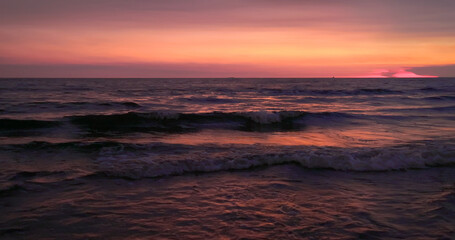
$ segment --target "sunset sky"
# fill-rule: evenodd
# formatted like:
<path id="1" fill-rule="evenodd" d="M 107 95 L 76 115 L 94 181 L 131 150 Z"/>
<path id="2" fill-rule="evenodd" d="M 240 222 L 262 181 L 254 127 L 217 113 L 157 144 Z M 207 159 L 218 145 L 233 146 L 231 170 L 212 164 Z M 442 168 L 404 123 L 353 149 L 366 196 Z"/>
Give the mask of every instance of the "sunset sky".
<path id="1" fill-rule="evenodd" d="M 0 77 L 333 77 L 382 77 L 455 76 L 455 0 L 275 0 L 42 0 L 0 0 Z"/>

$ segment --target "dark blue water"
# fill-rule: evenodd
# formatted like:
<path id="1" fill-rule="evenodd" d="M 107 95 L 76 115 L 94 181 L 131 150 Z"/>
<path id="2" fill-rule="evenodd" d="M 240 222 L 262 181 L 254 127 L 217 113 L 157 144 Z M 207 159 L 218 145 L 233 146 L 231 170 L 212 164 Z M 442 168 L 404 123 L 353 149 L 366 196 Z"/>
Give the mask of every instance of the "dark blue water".
<path id="1" fill-rule="evenodd" d="M 160 237 L 165 238 L 241 238 L 369 238 L 449 238 L 454 236 L 455 182 L 455 79 L 432 79 L 0 79 L 0 199 L 3 215 L 0 219 L 0 235 L 5 238 L 120 238 Z"/>

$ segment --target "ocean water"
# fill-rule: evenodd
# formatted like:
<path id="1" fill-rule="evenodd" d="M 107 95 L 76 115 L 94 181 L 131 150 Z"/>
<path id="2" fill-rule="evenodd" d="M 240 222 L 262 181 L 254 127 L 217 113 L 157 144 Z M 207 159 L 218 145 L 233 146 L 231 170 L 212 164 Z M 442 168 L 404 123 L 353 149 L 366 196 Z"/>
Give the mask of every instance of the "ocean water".
<path id="1" fill-rule="evenodd" d="M 454 239 L 455 232 L 455 78 L 416 79 L 228 79 L 0 79 L 0 239 L 139 239 L 143 238 L 166 239 L 334 239 Z"/>

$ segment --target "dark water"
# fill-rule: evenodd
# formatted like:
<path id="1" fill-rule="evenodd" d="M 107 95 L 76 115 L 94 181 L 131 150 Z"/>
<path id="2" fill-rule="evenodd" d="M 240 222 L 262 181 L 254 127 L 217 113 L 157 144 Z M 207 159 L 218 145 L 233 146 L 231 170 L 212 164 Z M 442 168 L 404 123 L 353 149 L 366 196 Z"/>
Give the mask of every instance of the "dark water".
<path id="1" fill-rule="evenodd" d="M 0 200 L 2 216 L 0 220 L 0 237 L 8 239 L 23 238 L 27 239 L 148 238 L 260 238 L 267 239 L 282 238 L 391 239 L 398 238 L 421 239 L 451 239 L 455 235 L 455 80 L 447 79 L 0 79 Z"/>

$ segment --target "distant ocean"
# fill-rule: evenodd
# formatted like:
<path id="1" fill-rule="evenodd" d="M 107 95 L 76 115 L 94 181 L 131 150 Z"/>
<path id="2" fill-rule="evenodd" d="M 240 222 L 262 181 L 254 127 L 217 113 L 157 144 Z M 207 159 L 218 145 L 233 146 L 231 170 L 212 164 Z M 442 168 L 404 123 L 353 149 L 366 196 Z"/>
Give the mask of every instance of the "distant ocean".
<path id="1" fill-rule="evenodd" d="M 138 238 L 201 239 L 223 238 L 228 239 L 333 239 L 391 239 L 398 238 L 421 239 L 455 239 L 455 78 L 405 79 L 230 79 L 0 79 L 0 239 L 91 239 L 134 239 Z"/>

